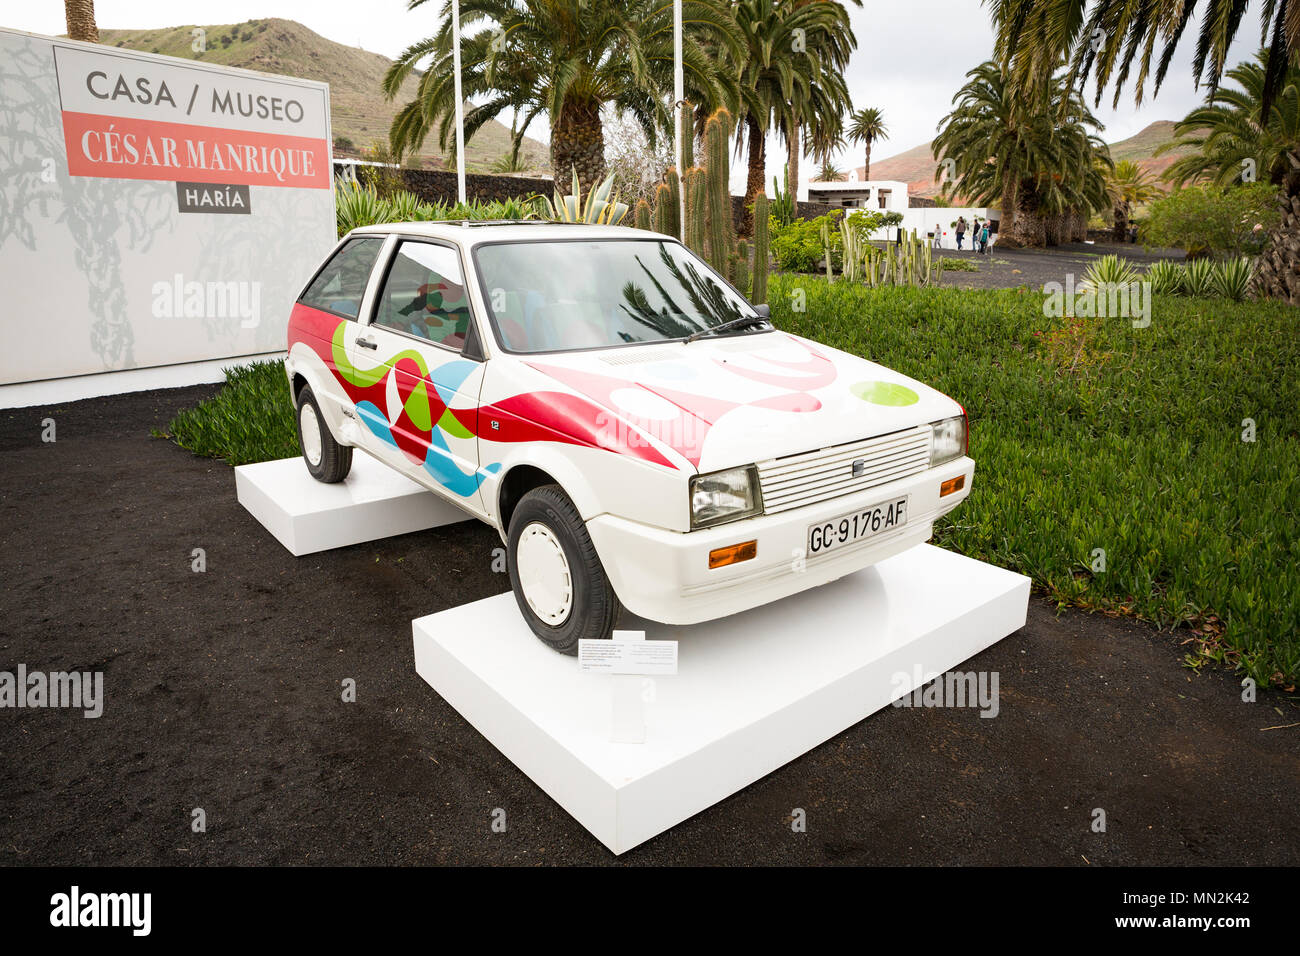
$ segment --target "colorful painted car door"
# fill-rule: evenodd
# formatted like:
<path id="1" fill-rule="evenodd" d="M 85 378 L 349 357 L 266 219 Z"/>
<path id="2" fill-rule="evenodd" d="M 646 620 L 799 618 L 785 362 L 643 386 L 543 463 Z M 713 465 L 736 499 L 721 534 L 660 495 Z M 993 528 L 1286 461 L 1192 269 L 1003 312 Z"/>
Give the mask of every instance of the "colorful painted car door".
<path id="1" fill-rule="evenodd" d="M 380 289 L 366 333 L 377 345 L 376 358 L 386 369 L 382 400 L 357 402 L 357 411 L 386 457 L 421 466 L 435 485 L 474 512 L 482 512 L 478 487 L 488 472 L 479 469 L 475 426 L 484 364 L 461 357 L 470 319 L 458 253 L 451 246 L 405 239 L 398 245 Z"/>

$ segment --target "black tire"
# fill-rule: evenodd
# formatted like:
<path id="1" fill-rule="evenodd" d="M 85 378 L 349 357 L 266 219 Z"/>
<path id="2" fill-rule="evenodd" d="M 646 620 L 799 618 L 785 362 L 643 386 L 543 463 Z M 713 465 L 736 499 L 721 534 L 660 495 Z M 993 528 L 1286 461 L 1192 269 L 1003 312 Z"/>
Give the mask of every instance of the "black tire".
<path id="1" fill-rule="evenodd" d="M 324 483 L 337 483 L 343 481 L 349 473 L 352 464 L 353 448 L 339 443 L 334 439 L 322 414 L 310 386 L 304 385 L 298 396 L 296 420 L 300 452 L 311 476 Z M 305 413 L 315 415 L 320 439 L 320 460 L 314 463 L 307 453 L 302 432 L 302 422 L 305 409 L 310 409 Z"/>
<path id="2" fill-rule="evenodd" d="M 623 609 L 604 570 L 580 514 L 560 486 L 552 484 L 535 488 L 524 495 L 512 513 L 507 536 L 507 564 L 512 588 L 522 614 L 536 636 L 554 650 L 569 655 L 577 655 L 579 639 L 609 639 Z M 525 530 L 535 523 L 541 524 L 557 538 L 568 565 L 572 591 L 571 606 L 566 619 L 558 625 L 550 624 L 533 610 L 523 592 L 517 559 L 517 548 Z"/>

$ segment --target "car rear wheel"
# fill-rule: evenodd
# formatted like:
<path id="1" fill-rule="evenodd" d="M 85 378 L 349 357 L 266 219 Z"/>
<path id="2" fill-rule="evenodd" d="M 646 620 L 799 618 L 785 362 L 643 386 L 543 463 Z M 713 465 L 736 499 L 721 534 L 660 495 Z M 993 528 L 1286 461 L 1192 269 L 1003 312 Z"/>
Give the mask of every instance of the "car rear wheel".
<path id="1" fill-rule="evenodd" d="M 531 630 L 544 644 L 561 653 L 577 655 L 579 639 L 609 639 L 622 609 L 576 507 L 558 485 L 546 485 L 525 493 L 512 514 L 508 530 L 507 565 L 515 598 Z"/>
<path id="2" fill-rule="evenodd" d="M 297 419 L 300 450 L 311 476 L 324 483 L 338 483 L 346 478 L 350 470 L 353 452 L 352 447 L 339 444 L 333 437 L 322 415 L 310 386 L 304 386 L 298 396 Z"/>

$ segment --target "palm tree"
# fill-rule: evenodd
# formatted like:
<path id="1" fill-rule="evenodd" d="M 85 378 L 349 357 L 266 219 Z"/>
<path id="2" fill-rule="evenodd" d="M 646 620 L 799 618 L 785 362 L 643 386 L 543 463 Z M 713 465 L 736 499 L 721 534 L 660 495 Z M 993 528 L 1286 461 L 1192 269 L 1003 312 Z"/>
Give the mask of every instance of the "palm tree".
<path id="1" fill-rule="evenodd" d="M 888 139 L 887 127 L 883 120 L 883 113 L 877 108 L 864 108 L 856 111 L 850 116 L 847 132 L 848 140 L 865 144 L 865 163 L 863 181 L 870 180 L 870 167 L 872 146 L 875 141 Z"/>
<path id="2" fill-rule="evenodd" d="M 816 179 L 820 182 L 837 182 L 844 181 L 845 176 L 844 172 L 832 161 L 828 159 L 821 164 Z"/>
<path id="3" fill-rule="evenodd" d="M 99 43 L 99 34 L 95 17 L 93 0 L 64 0 L 68 39 L 95 43 Z"/>
<path id="4" fill-rule="evenodd" d="M 1097 99 L 1113 80 L 1116 104 L 1136 63 L 1135 98 L 1140 104 L 1148 79 L 1153 79 L 1157 94 L 1179 44 L 1188 32 L 1196 35 L 1193 63 L 1197 84 L 1204 83 L 1213 97 L 1225 72 L 1227 54 L 1245 19 L 1250 0 L 1206 0 L 1202 2 L 1134 2 L 1125 0 L 991 0 L 996 31 L 995 56 L 1018 77 L 1042 76 L 1045 64 L 1054 64 L 1063 56 L 1069 56 L 1071 80 L 1095 79 Z M 1287 149 L 1279 185 L 1282 215 L 1257 266 L 1255 287 L 1258 293 L 1300 305 L 1300 190 L 1300 150 Z M 1286 88 L 1289 65 L 1300 59 L 1300 0 L 1260 0 L 1261 41 L 1267 45 L 1260 96 L 1262 116 L 1270 115 L 1273 104 Z M 1201 15 L 1199 29 L 1188 31 L 1198 10 Z"/>
<path id="5" fill-rule="evenodd" d="M 1208 102 L 1192 111 L 1174 127 L 1176 139 L 1157 148 L 1156 156 L 1182 147 L 1188 151 L 1165 171 L 1164 177 L 1179 187 L 1188 182 L 1206 179 L 1221 187 L 1262 178 L 1278 186 L 1284 181 L 1289 164 L 1287 155 L 1300 149 L 1300 67 L 1290 67 L 1283 87 L 1273 99 L 1267 121 L 1263 123 L 1263 91 L 1266 80 L 1267 52 L 1261 51 L 1253 62 L 1244 62 L 1225 73 L 1242 88 L 1221 87 L 1209 96 Z"/>
<path id="6" fill-rule="evenodd" d="M 1124 160 L 1115 164 L 1107 178 L 1108 191 L 1111 198 L 1113 215 L 1113 240 L 1123 243 L 1127 236 L 1130 215 L 1134 206 L 1154 199 L 1160 192 L 1148 173 L 1132 160 Z"/>
<path id="7" fill-rule="evenodd" d="M 775 126 L 783 131 L 788 144 L 796 143 L 802 123 L 834 122 L 849 100 L 842 73 L 856 44 L 846 9 L 834 0 L 809 0 L 793 3 L 782 0 L 731 0 L 730 11 L 745 41 L 745 49 L 735 58 L 740 96 L 737 124 L 748 141 L 748 167 L 742 232 L 748 232 L 752 224 L 751 203 L 766 187 L 766 133 Z M 791 188 L 797 187 L 797 178 L 791 175 Z M 738 138 L 737 150 L 744 141 Z"/>
<path id="8" fill-rule="evenodd" d="M 968 72 L 968 81 L 954 97 L 954 110 L 940 122 L 934 145 L 935 155 L 953 159 L 955 179 L 944 184 L 945 195 L 958 189 L 975 205 L 997 205 L 1001 208 L 1000 244 L 1036 246 L 1078 234 L 1080 214 L 1107 205 L 1105 175 L 1111 166 L 1108 150 L 1098 135 L 1103 128 L 1063 74 L 1029 88 L 1013 88 L 1005 73 L 991 60 Z"/>
<path id="9" fill-rule="evenodd" d="M 825 83 L 811 82 L 800 102 L 787 104 L 788 119 L 781 121 L 780 129 L 787 146 L 788 187 L 796 194 L 800 178 L 800 161 L 803 151 L 805 130 L 814 156 L 823 156 L 832 149 L 832 144 L 843 142 L 843 127 L 841 116 L 852 104 L 841 68 L 827 75 Z"/>
<path id="10" fill-rule="evenodd" d="M 636 120 L 652 143 L 673 125 L 667 97 L 673 86 L 672 5 L 653 0 L 461 0 L 463 97 L 479 101 L 465 108 L 465 139 L 508 109 L 515 113 L 513 152 L 517 152 L 531 121 L 545 113 L 551 126 L 551 167 L 556 182 L 566 182 L 576 168 L 584 193 L 604 177 L 604 139 L 601 109 L 607 106 Z M 455 109 L 449 0 L 442 0 L 442 24 L 437 33 L 409 46 L 387 71 L 382 89 L 390 100 L 397 96 L 404 81 L 428 58 L 432 58 L 420 74 L 416 98 L 399 109 L 390 131 L 391 146 L 399 156 L 418 150 L 435 126 L 440 147 L 445 151 L 454 135 Z M 698 103 L 735 106 L 737 95 L 734 74 L 716 57 L 717 51 L 738 56 L 744 44 L 723 0 L 685 0 L 683 61 L 688 97 Z M 408 0 L 410 10 L 437 0 Z"/>

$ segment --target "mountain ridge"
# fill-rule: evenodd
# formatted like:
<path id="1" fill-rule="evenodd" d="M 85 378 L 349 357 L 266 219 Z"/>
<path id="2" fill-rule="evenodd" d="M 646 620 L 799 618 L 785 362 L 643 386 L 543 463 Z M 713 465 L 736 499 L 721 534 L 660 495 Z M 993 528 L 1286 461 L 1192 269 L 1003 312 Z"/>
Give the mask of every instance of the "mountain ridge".
<path id="1" fill-rule="evenodd" d="M 411 76 L 403 85 L 400 95 L 391 101 L 384 98 L 380 83 L 392 60 L 380 54 L 328 40 L 297 21 L 265 17 L 236 24 L 200 25 L 191 24 L 155 29 L 100 29 L 100 44 L 269 73 L 327 82 L 330 86 L 331 130 L 336 142 L 335 155 L 357 157 L 374 142 L 386 143 L 392 118 L 403 104 L 415 98 L 417 79 Z M 466 145 L 466 171 L 489 172 L 491 164 L 510 150 L 510 132 L 503 124 L 490 120 Z M 549 175 L 549 150 L 545 144 L 526 136 L 521 154 L 527 173 Z M 410 164 L 433 168 L 449 168 L 449 157 L 437 149 L 436 136 L 432 134 Z M 195 29 L 204 29 L 205 49 L 198 53 L 193 49 Z"/>
<path id="2" fill-rule="evenodd" d="M 937 163 L 932 153 L 933 140 L 880 160 L 873 160 L 871 168 L 872 179 L 907 182 L 910 195 L 916 197 L 932 197 L 938 194 L 941 184 L 933 180 Z M 1174 139 L 1173 129 L 1176 123 L 1168 120 L 1158 120 L 1149 124 L 1135 135 L 1108 145 L 1113 159 L 1117 162 L 1126 159 L 1133 160 L 1156 180 L 1162 189 L 1169 188 L 1159 181 L 1159 175 L 1180 156 L 1188 152 L 1189 148 L 1181 148 L 1157 157 L 1153 155 L 1156 147 Z M 860 180 L 863 176 L 863 167 L 856 167 L 855 172 Z"/>

